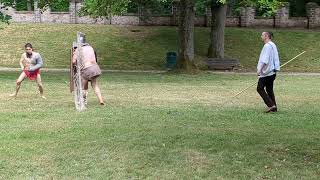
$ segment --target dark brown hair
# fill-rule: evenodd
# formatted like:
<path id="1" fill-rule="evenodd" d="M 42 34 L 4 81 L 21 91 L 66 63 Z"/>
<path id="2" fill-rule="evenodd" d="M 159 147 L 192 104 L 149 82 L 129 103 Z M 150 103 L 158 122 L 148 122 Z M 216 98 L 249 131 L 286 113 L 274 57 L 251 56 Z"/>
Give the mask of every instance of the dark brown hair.
<path id="1" fill-rule="evenodd" d="M 25 49 L 28 48 L 34 49 L 33 48 L 31 43 L 26 43 L 25 45 Z M 30 54 L 26 53 L 27 58 L 31 58 L 32 54 Z"/>
<path id="2" fill-rule="evenodd" d="M 273 39 L 274 36 L 272 32 L 269 31 L 267 32 L 266 33 L 269 39 Z"/>

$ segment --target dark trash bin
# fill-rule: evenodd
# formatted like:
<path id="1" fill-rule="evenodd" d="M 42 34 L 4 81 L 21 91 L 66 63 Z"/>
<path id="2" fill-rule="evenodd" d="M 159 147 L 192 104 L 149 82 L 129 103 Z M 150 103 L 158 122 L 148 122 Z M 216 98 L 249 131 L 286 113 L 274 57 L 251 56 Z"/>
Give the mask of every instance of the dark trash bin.
<path id="1" fill-rule="evenodd" d="M 167 52 L 166 57 L 166 68 L 170 70 L 176 67 L 177 61 L 177 53 L 175 52 Z"/>

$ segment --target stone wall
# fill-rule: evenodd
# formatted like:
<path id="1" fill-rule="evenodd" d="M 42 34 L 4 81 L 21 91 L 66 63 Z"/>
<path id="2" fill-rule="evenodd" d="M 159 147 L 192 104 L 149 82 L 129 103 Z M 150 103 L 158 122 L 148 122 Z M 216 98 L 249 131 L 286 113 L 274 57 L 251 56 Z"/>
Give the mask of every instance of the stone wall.
<path id="1" fill-rule="evenodd" d="M 171 16 L 156 16 L 152 17 L 149 17 L 145 19 L 141 18 L 143 19 L 137 18 L 141 20 L 139 20 L 139 25 L 152 26 L 170 26 L 172 22 L 171 20 Z"/>
<path id="2" fill-rule="evenodd" d="M 320 6 L 318 4 L 314 3 L 313 4 L 312 2 L 307 4 L 307 12 L 309 19 L 309 27 L 312 28 L 319 28 L 320 26 Z"/>
<path id="3" fill-rule="evenodd" d="M 243 7 L 242 9 L 241 7 L 240 17 L 240 21 L 239 26 L 244 27 L 274 27 L 275 22 L 274 18 L 259 17 L 255 16 L 256 12 L 254 8 L 252 7 Z"/>
<path id="4" fill-rule="evenodd" d="M 11 16 L 12 16 L 12 21 L 17 22 L 26 22 L 30 23 L 35 22 L 34 12 L 24 11 L 19 11 L 21 12 L 17 12 L 10 14 L 12 15 L 8 14 Z"/>
<path id="5" fill-rule="evenodd" d="M 240 21 L 239 26 L 244 27 L 249 27 L 253 26 L 253 22 L 255 19 L 255 15 L 256 13 L 254 8 L 252 7 L 243 7 L 241 8 L 240 17 Z"/>
<path id="6" fill-rule="evenodd" d="M 199 16 L 195 18 L 195 26 L 207 26 L 207 24 L 206 17 L 204 16 Z"/>
<path id="7" fill-rule="evenodd" d="M 179 13 L 179 7 L 177 4 L 173 4 L 171 15 L 163 16 L 156 16 L 145 19 L 141 17 L 137 14 L 124 16 L 114 16 L 110 19 L 100 18 L 95 19 L 87 16 L 79 17 L 77 12 L 81 9 L 82 4 L 78 2 L 71 2 L 69 8 L 69 12 L 51 12 L 49 8 L 42 12 L 40 10 L 35 3 L 35 11 L 29 12 L 19 12 L 11 8 L 2 9 L 1 11 L 6 14 L 12 16 L 12 22 L 37 23 L 69 23 L 76 24 L 74 23 L 87 24 L 103 24 L 124 25 L 169 26 L 174 26 L 178 25 Z M 277 12 L 275 16 L 270 18 L 256 17 L 255 9 L 251 7 L 245 7 L 241 8 L 240 17 L 227 17 L 226 22 L 226 26 L 253 27 L 257 27 L 294 28 L 320 28 L 320 7 L 315 3 L 308 3 L 307 10 L 308 17 L 303 17 L 295 18 L 289 17 L 289 4 L 283 5 Z M 211 15 L 210 8 L 207 8 L 205 16 L 196 17 L 195 22 L 195 26 L 210 26 L 211 22 Z"/>
<path id="8" fill-rule="evenodd" d="M 304 28 L 308 28 L 308 19 L 307 17 L 303 18 L 291 18 L 289 15 L 289 4 L 286 4 L 280 8 L 277 12 L 275 19 L 275 27 L 284 27 L 288 28 L 293 27 Z"/>
<path id="9" fill-rule="evenodd" d="M 226 22 L 227 26 L 230 27 L 236 27 L 240 26 L 240 18 L 238 17 L 227 17 Z"/>
<path id="10" fill-rule="evenodd" d="M 253 19 L 251 26 L 256 27 L 264 27 L 271 28 L 275 27 L 275 19 L 272 17 L 255 17 L 255 19 Z"/>
<path id="11" fill-rule="evenodd" d="M 44 12 L 43 12 L 41 16 L 41 21 L 39 22 L 54 23 L 70 23 L 70 13 L 56 12 L 50 12 L 49 10 Z"/>
<path id="12" fill-rule="evenodd" d="M 290 17 L 289 14 L 289 5 L 288 3 L 283 5 L 283 6 L 279 8 L 274 18 L 268 18 L 256 17 L 254 8 L 250 7 L 248 7 L 242 8 L 241 13 L 240 20 L 241 18 L 240 26 L 243 27 L 264 27 L 287 28 L 316 28 L 320 27 L 320 7 L 315 3 L 308 3 L 307 7 L 308 13 L 308 17 Z"/>

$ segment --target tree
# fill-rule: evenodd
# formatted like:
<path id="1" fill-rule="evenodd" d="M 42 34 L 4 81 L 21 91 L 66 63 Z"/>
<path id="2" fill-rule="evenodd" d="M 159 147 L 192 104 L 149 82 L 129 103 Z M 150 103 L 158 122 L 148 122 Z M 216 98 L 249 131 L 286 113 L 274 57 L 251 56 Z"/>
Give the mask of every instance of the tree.
<path id="1" fill-rule="evenodd" d="M 213 58 L 219 58 L 223 59 L 224 57 L 224 43 L 226 15 L 227 9 L 226 1 L 221 1 L 211 0 L 211 2 L 209 2 L 212 15 L 211 22 L 210 43 L 208 50 L 208 57 Z"/>
<path id="2" fill-rule="evenodd" d="M 179 3 L 180 9 L 179 28 L 178 33 L 179 31 L 179 37 L 178 68 L 188 71 L 193 71 L 196 67 L 194 61 L 194 30 L 195 8 L 195 0 L 181 0 Z M 132 1 L 128 0 L 85 0 L 84 5 L 82 9 L 83 14 L 92 16 L 93 17 L 109 17 L 115 14 L 120 14 L 126 11 L 128 4 Z M 150 3 L 162 2 L 166 2 L 168 0 L 132 0 L 139 4 Z"/>
<path id="3" fill-rule="evenodd" d="M 194 30 L 195 8 L 195 0 L 180 0 L 180 4 L 179 31 L 179 42 L 178 63 L 178 68 L 181 69 L 188 71 L 186 72 L 191 72 L 195 70 L 197 68 L 194 61 Z"/>
<path id="4" fill-rule="evenodd" d="M 315 2 L 319 4 L 320 6 L 320 0 L 303 0 L 305 1 L 299 0 L 287 0 L 290 4 L 290 15 L 295 17 L 299 17 L 306 16 L 306 4 L 310 2 Z"/>
<path id="5" fill-rule="evenodd" d="M 284 2 L 288 1 L 290 0 L 240 0 L 239 3 L 240 6 L 248 6 L 255 7 L 257 16 L 267 17 L 271 17 L 275 15 L 278 9 Z"/>
<path id="6" fill-rule="evenodd" d="M 180 11 L 179 23 L 178 32 L 179 41 L 178 62 L 178 68 L 186 71 L 191 72 L 197 69 L 194 60 L 194 30 L 195 8 L 195 3 L 198 1 L 208 1 L 206 0 L 178 0 Z M 165 2 L 170 0 L 109 0 L 84 0 L 84 5 L 82 9 L 83 14 L 92 16 L 93 17 L 109 17 L 115 14 L 120 14 L 126 11 L 128 5 L 131 1 L 135 1 L 137 3 L 141 4 L 146 3 Z M 225 3 L 225 0 L 210 0 L 210 2 L 214 2 L 218 1 L 223 4 Z M 220 33 L 222 32 L 222 36 L 224 36 L 224 31 L 219 31 Z"/>
<path id="7" fill-rule="evenodd" d="M 0 0 L 0 29 L 2 29 L 4 24 L 9 24 L 9 20 L 11 19 L 11 16 L 6 15 L 1 12 L 2 9 L 6 9 L 8 7 L 6 7 L 8 4 L 8 2 L 3 2 Z"/>
<path id="8" fill-rule="evenodd" d="M 4 14 L 0 12 L 0 25 L 2 26 L 3 24 L 1 23 L 9 24 L 9 19 L 10 21 L 11 17 Z M 2 27 L 0 27 L 1 29 Z"/>
<path id="9" fill-rule="evenodd" d="M 110 17 L 114 15 L 125 13 L 127 10 L 128 5 L 130 2 L 130 0 L 84 0 L 84 2 L 83 6 L 81 10 L 81 14 L 84 15 L 90 15 L 90 16 L 95 18 L 100 17 Z"/>
<path id="10" fill-rule="evenodd" d="M 32 4 L 31 0 L 27 0 L 27 11 L 32 11 Z"/>
<path id="11" fill-rule="evenodd" d="M 39 4 L 39 8 L 43 8 L 47 6 L 49 6 L 51 11 L 56 12 L 65 12 L 69 11 L 69 6 L 70 0 L 38 0 Z"/>
<path id="12" fill-rule="evenodd" d="M 131 1 L 128 6 L 128 11 L 132 13 L 136 13 L 138 12 L 143 14 L 144 15 L 149 16 L 153 14 L 168 14 L 171 12 L 171 8 L 172 0 L 131 0 Z"/>

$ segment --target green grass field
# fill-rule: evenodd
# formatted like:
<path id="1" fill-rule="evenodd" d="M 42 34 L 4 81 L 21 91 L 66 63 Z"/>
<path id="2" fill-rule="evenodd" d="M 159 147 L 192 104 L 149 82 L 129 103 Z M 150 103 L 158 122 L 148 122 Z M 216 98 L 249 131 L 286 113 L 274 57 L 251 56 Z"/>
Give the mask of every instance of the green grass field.
<path id="1" fill-rule="evenodd" d="M 276 81 L 275 90 L 280 112 L 272 114 L 262 113 L 265 107 L 253 87 L 237 99 L 231 100 L 232 95 L 255 81 L 255 76 L 233 74 L 225 75 L 204 73 L 196 75 L 153 74 L 133 73 L 107 73 L 102 76 L 100 83 L 107 103 L 106 107 L 100 108 L 91 90 L 89 96 L 89 105 L 87 111 L 79 113 L 75 111 L 71 94 L 69 93 L 67 73 L 42 73 L 47 100 L 39 99 L 34 82 L 25 81 L 17 99 L 11 99 L 7 96 L 13 91 L 17 72 L 0 73 L 0 81 L 2 88 L 0 99 L 0 179 L 7 179 L 133 179 L 279 179 L 320 179 L 320 161 L 319 76 L 295 76 L 279 75 Z"/>
<path id="2" fill-rule="evenodd" d="M 165 53 L 168 51 L 175 51 L 178 49 L 177 32 L 176 27 L 137 27 L 90 25 L 68 25 L 24 24 L 11 24 L 0 31 L 0 35 L 2 42 L 0 45 L 0 67 L 19 67 L 18 63 L 20 57 L 23 52 L 23 47 L 26 42 L 31 42 L 34 46 L 35 50 L 40 52 L 45 59 L 46 68 L 68 68 L 69 64 L 69 51 L 73 41 L 75 40 L 77 30 L 87 34 L 87 40 L 96 48 L 99 59 L 99 63 L 104 69 L 157 70 L 165 69 Z M 287 61 L 306 49 L 306 54 L 283 69 L 285 71 L 310 72 L 320 72 L 320 57 L 318 52 L 320 31 L 286 30 L 273 30 L 275 35 L 275 40 L 279 49 L 282 63 Z M 225 46 L 226 52 L 226 56 L 239 59 L 242 65 L 242 70 L 247 71 L 255 71 L 257 60 L 262 47 L 260 36 L 263 29 L 235 28 L 227 28 L 225 36 L 226 40 Z M 195 39 L 195 50 L 197 62 L 200 62 L 206 58 L 209 38 L 209 28 L 196 28 Z"/>

